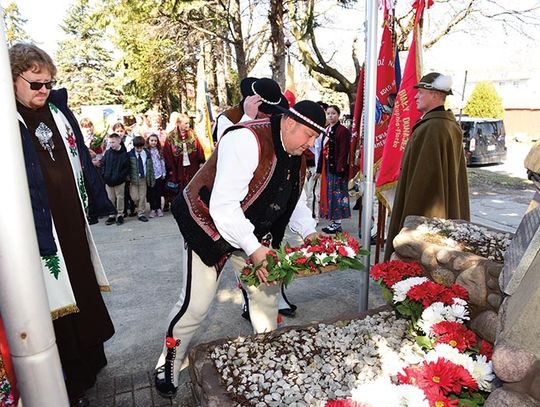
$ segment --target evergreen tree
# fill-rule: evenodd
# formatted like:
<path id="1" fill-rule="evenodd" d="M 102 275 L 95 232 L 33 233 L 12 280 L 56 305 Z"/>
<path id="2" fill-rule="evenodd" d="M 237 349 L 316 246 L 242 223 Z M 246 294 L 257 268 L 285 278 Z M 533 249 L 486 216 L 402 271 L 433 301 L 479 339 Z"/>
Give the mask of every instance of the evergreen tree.
<path id="1" fill-rule="evenodd" d="M 106 40 L 105 31 L 97 23 L 97 19 L 89 4 L 89 0 L 77 0 L 75 4 L 69 9 L 62 28 L 67 35 L 67 39 L 59 42 L 56 60 L 58 71 L 57 76 L 60 86 L 66 87 L 69 91 L 70 105 L 76 109 L 84 105 L 91 105 L 114 104 L 122 102 L 122 96 L 115 83 L 115 74 L 113 68 L 112 52 L 105 47 Z"/>
<path id="2" fill-rule="evenodd" d="M 2 6 L 2 16 L 5 24 L 6 30 L 6 34 L 7 44 L 10 48 L 14 43 L 24 41 L 31 41 L 31 39 L 27 32 L 25 31 L 24 26 L 28 21 L 22 17 L 17 6 L 16 2 L 12 1 L 4 9 Z"/>
<path id="3" fill-rule="evenodd" d="M 498 94 L 494 86 L 491 82 L 479 82 L 475 87 L 464 108 L 464 113 L 470 116 L 476 117 L 493 118 L 502 118 L 504 114 L 504 111 L 502 99 Z"/>

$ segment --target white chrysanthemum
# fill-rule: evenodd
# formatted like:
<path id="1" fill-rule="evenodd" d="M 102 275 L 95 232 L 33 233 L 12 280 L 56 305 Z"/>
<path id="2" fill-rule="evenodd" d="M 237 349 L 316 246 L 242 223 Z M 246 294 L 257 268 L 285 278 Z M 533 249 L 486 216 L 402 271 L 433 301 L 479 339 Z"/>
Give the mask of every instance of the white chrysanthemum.
<path id="1" fill-rule="evenodd" d="M 492 362 L 487 360 L 487 357 L 484 355 L 476 355 L 475 357 L 473 370 L 471 374 L 476 381 L 480 389 L 486 391 L 492 391 L 492 381 L 494 380 L 495 376 L 493 372 Z"/>
<path id="2" fill-rule="evenodd" d="M 429 351 L 426 355 L 425 360 L 431 362 L 436 362 L 440 358 L 444 358 L 451 362 L 464 367 L 471 372 L 472 368 L 472 359 L 468 356 L 462 353 L 458 349 L 446 344 L 437 344 L 433 350 Z"/>
<path id="3" fill-rule="evenodd" d="M 432 304 L 423 311 L 420 319 L 417 325 L 428 335 L 430 335 L 432 326 L 443 321 L 456 321 L 460 322 L 469 319 L 468 310 L 466 306 L 466 302 L 458 298 L 454 298 L 454 304 L 450 306 L 447 306 L 440 302 L 436 302 Z"/>
<path id="4" fill-rule="evenodd" d="M 468 303 L 464 300 L 459 298 L 455 298 L 453 299 L 454 305 L 450 306 L 451 310 L 451 313 L 455 321 L 456 320 L 468 320 L 469 318 L 467 304 Z"/>
<path id="5" fill-rule="evenodd" d="M 383 406 L 388 407 L 429 407 L 429 403 L 426 399 L 423 391 L 417 387 L 410 385 L 393 385 L 388 378 L 381 378 L 361 385 L 351 391 L 352 397 L 352 401 L 368 406 L 375 407 Z"/>
<path id="6" fill-rule="evenodd" d="M 443 303 L 439 302 L 435 302 L 432 304 L 423 311 L 420 319 L 418 322 L 418 326 L 428 335 L 431 331 L 431 327 L 435 324 L 445 320 L 445 307 Z"/>
<path id="7" fill-rule="evenodd" d="M 425 282 L 429 281 L 429 279 L 425 277 L 410 277 L 396 283 L 390 288 L 394 291 L 393 298 L 393 302 L 397 303 L 405 300 L 408 292 L 413 286 L 419 285 Z"/>
<path id="8" fill-rule="evenodd" d="M 401 402 L 402 398 L 398 391 L 397 386 L 391 383 L 388 378 L 381 378 L 361 385 L 351 391 L 352 399 L 355 402 L 372 407 L 384 406 L 389 407 L 401 407 L 402 403 Z"/>
<path id="9" fill-rule="evenodd" d="M 429 403 L 425 395 L 424 391 L 417 387 L 412 385 L 405 385 L 407 384 L 398 386 L 398 388 L 401 394 L 402 400 L 402 406 L 419 407 L 429 407 Z"/>

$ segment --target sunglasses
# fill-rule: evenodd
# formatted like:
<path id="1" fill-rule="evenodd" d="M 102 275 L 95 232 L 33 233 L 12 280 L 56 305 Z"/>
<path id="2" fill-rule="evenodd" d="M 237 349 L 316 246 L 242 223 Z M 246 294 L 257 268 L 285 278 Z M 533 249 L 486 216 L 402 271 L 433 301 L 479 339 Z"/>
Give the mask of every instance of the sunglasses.
<path id="1" fill-rule="evenodd" d="M 30 85 L 30 89 L 35 91 L 40 90 L 44 85 L 47 90 L 51 90 L 56 83 L 56 81 L 54 80 L 44 83 L 42 82 L 33 82 L 29 81 L 21 75 L 19 75 L 22 79 L 26 81 Z"/>

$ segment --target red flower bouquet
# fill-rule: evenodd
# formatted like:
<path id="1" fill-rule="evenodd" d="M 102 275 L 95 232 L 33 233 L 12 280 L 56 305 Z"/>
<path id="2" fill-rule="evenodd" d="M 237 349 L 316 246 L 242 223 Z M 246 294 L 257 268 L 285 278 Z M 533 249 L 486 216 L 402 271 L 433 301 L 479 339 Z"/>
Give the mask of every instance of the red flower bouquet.
<path id="1" fill-rule="evenodd" d="M 398 282 L 405 279 L 405 278 L 419 276 L 423 275 L 423 269 L 417 262 L 407 262 L 396 260 L 395 260 L 384 263 L 379 263 L 373 266 L 370 273 L 372 278 L 376 281 L 385 285 L 389 288 Z"/>
<path id="2" fill-rule="evenodd" d="M 361 248 L 358 242 L 347 233 L 340 233 L 333 236 L 320 236 L 295 248 L 285 243 L 278 249 L 270 251 L 266 257 L 266 268 L 268 272 L 267 282 L 283 282 L 286 287 L 294 278 L 300 276 L 305 276 L 338 269 L 354 269 L 359 270 L 363 268 L 361 257 L 370 253 L 366 250 Z M 248 260 L 240 276 L 241 281 L 250 286 L 259 286 L 260 282 L 255 272 L 262 265 L 254 265 Z"/>
<path id="3" fill-rule="evenodd" d="M 460 322 L 450 321 L 443 321 L 432 325 L 432 332 L 435 337 L 435 344 L 444 343 L 456 348 L 461 352 L 465 351 L 467 349 L 472 349 L 477 343 L 477 337 L 475 333 Z"/>

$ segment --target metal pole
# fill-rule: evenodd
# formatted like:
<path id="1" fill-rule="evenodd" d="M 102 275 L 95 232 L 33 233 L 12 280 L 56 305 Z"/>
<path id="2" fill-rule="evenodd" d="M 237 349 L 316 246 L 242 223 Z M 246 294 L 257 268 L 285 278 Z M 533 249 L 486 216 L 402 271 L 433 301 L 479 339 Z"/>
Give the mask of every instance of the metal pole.
<path id="1" fill-rule="evenodd" d="M 0 95 L 1 99 L 0 120 L 0 132 L 6 141 L 3 145 L 3 157 L 0 161 L 0 173 L 4 174 L 0 179 L 0 188 L 5 199 L 0 199 L 0 280 L 0 308 L 17 380 L 17 384 L 24 407 L 57 407 L 70 406 L 64 382 L 51 319 L 35 232 L 18 123 L 16 113 L 12 79 L 6 43 L 4 26 L 0 23 Z"/>
<path id="2" fill-rule="evenodd" d="M 364 118 L 363 123 L 364 145 L 364 193 L 362 198 L 363 208 L 361 226 L 361 240 L 362 246 L 366 248 L 370 247 L 373 206 L 374 187 L 373 176 L 374 144 L 375 132 L 376 100 L 377 42 L 378 37 L 377 32 L 378 26 L 377 22 L 378 4 L 378 0 L 366 0 L 366 25 L 367 29 L 366 38 L 366 65 L 364 101 Z M 370 255 L 363 259 L 364 270 L 361 274 L 359 305 L 359 310 L 362 312 L 368 309 Z"/>
<path id="3" fill-rule="evenodd" d="M 467 81 L 467 70 L 465 70 L 464 80 L 462 93 L 461 98 L 461 103 L 459 115 L 459 125 L 461 126 L 463 106 L 464 100 L 465 92 Z"/>

